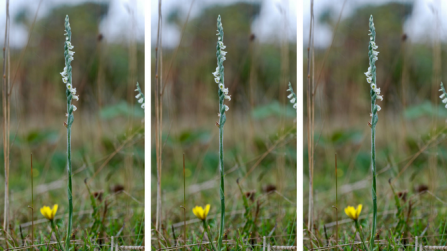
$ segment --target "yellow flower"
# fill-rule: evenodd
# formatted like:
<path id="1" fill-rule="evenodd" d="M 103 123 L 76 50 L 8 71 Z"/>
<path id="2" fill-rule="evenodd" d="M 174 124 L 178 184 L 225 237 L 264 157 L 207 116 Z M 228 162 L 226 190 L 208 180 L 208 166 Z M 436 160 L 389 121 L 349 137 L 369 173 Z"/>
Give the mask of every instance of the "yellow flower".
<path id="1" fill-rule="evenodd" d="M 345 210 L 346 215 L 350 217 L 351 219 L 356 220 L 357 220 L 361 212 L 362 208 L 362 204 L 359 204 L 356 210 L 354 207 L 350 206 L 346 207 Z"/>
<path id="2" fill-rule="evenodd" d="M 208 203 L 205 208 L 204 210 L 202 207 L 198 206 L 197 205 L 194 209 L 193 207 L 193 212 L 195 216 L 202 220 L 205 220 L 207 216 L 210 209 L 210 205 Z"/>
<path id="3" fill-rule="evenodd" d="M 43 206 L 40 210 L 41 214 L 46 218 L 49 220 L 53 220 L 57 211 L 58 207 L 58 206 L 56 203 L 51 210 L 50 207 L 46 206 Z"/>

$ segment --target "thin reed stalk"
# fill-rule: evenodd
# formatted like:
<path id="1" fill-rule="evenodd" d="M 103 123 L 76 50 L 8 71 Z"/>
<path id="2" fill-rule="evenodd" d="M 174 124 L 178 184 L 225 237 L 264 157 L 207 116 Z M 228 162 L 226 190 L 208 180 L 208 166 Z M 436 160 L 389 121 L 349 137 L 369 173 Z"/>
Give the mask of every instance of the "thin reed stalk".
<path id="1" fill-rule="evenodd" d="M 161 51 L 161 41 L 161 29 L 162 25 L 161 0 L 159 0 L 158 18 L 157 39 L 156 52 L 155 73 L 156 77 L 155 92 L 154 96 L 155 96 L 156 123 L 156 148 L 157 182 L 157 188 L 156 221 L 155 226 L 157 231 L 161 230 L 160 229 L 161 223 L 161 200 L 161 182 L 162 162 L 161 164 L 162 156 L 162 107 L 161 92 L 162 82 Z"/>
<path id="2" fill-rule="evenodd" d="M 10 46 L 9 42 L 10 30 L 9 0 L 6 0 L 6 16 L 5 33 L 3 53 L 3 91 L 2 95 L 3 99 L 3 120 L 4 124 L 3 131 L 4 163 L 5 177 L 5 192 L 4 215 L 4 219 L 3 228 L 6 233 L 5 240 L 9 232 L 9 166 L 9 158 L 10 146 L 9 142 L 10 134 L 10 103 L 9 98 L 8 91 L 10 84 Z"/>
<path id="3" fill-rule="evenodd" d="M 311 66 L 313 69 L 313 56 L 311 59 L 311 52 L 313 55 L 313 49 L 310 48 L 313 40 L 314 15 L 313 11 L 313 7 L 314 1 L 312 0 L 311 3 L 311 16 L 309 34 L 308 46 L 307 50 L 308 58 L 308 68 L 307 73 L 308 83 L 307 94 L 308 128 L 308 147 L 309 185 L 309 198 L 308 221 L 308 230 L 311 231 L 313 223 L 313 161 L 313 150 L 314 152 L 313 144 L 313 140 L 314 136 L 313 131 L 314 126 L 313 121 L 313 111 L 314 113 L 313 104 L 313 80 L 311 77 Z"/>

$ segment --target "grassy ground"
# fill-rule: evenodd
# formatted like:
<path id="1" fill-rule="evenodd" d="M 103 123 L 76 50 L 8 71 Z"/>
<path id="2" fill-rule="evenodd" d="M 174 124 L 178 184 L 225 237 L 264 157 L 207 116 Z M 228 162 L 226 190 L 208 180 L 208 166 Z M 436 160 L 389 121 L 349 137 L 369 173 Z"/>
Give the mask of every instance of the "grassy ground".
<path id="1" fill-rule="evenodd" d="M 363 74 L 368 68 L 367 49 L 368 37 L 366 32 L 370 13 L 374 16 L 380 54 L 377 62 L 378 84 L 384 96 L 376 132 L 377 187 L 378 208 L 377 230 L 375 238 L 381 250 L 414 250 L 416 239 L 425 246 L 443 246 L 447 244 L 445 180 L 446 140 L 446 109 L 440 102 L 438 88 L 445 76 L 440 63 L 445 57 L 444 46 L 438 41 L 413 42 L 406 34 L 402 34 L 405 17 L 411 13 L 411 4 L 392 4 L 374 6 L 361 6 L 340 23 L 333 49 L 316 49 L 315 59 L 316 69 L 316 81 L 321 71 L 320 88 L 315 97 L 315 115 L 314 220 L 311 230 L 306 223 L 304 245 L 306 250 L 318 250 L 335 249 L 336 244 L 342 250 L 364 250 L 353 222 L 343 211 L 348 206 L 364 205 L 359 220 L 365 240 L 369 241 L 372 221 L 371 170 L 371 130 L 368 125 L 370 109 L 369 87 Z M 306 139 L 304 150 L 304 219 L 307 224 L 309 208 L 308 148 Z M 337 155 L 337 175 L 335 175 L 335 155 Z M 333 18 L 331 22 L 335 26 L 337 20 Z M 309 131 L 306 123 L 305 136 Z"/>
<path id="2" fill-rule="evenodd" d="M 229 88 L 231 100 L 224 103 L 231 109 L 226 113 L 227 118 L 224 129 L 225 212 L 224 243 L 230 250 L 262 249 L 263 237 L 272 245 L 296 245 L 296 112 L 287 99 L 289 80 L 295 87 L 296 43 L 260 43 L 251 31 L 250 24 L 260 10 L 260 4 L 239 3 L 226 6 L 212 6 L 188 21 L 184 31 L 184 40 L 177 49 L 163 48 L 163 79 L 166 89 L 162 98 L 163 121 L 161 190 L 162 194 L 161 226 L 160 231 L 156 230 L 157 177 L 156 160 L 156 143 L 152 143 L 152 178 L 151 182 L 152 200 L 151 211 L 152 249 L 172 250 L 188 244 L 190 250 L 212 249 L 208 241 L 216 241 L 220 224 L 220 177 L 218 165 L 218 138 L 219 130 L 216 126 L 218 107 L 217 87 L 211 73 L 216 69 L 216 20 L 219 13 L 222 18 L 228 55 L 225 64 L 225 86 Z M 210 211 L 206 220 L 210 226 L 210 235 L 205 234 L 203 225 L 191 210 L 196 206 L 203 206 L 210 204 Z M 165 25 L 177 25 L 181 31 L 185 21 L 179 18 L 179 13 L 170 13 Z M 156 116 L 152 117 L 152 134 L 156 135 Z M 185 176 L 183 176 L 183 153 L 185 157 Z M 157 106 L 153 105 L 152 114 L 156 115 Z M 156 64 L 153 53 L 152 65 Z"/>
<path id="3" fill-rule="evenodd" d="M 137 80 L 144 87 L 143 64 L 136 64 L 144 61 L 144 45 L 134 41 L 127 45 L 107 41 L 107 34 L 98 34 L 99 23 L 108 10 L 108 4 L 88 4 L 59 6 L 35 21 L 28 15 L 11 16 L 11 20 L 23 24 L 29 31 L 31 42 L 24 48 L 11 48 L 10 61 L 10 77 L 14 87 L 11 95 L 10 150 L 10 194 L 8 234 L 1 226 L 0 250 L 20 250 L 35 244 L 37 250 L 57 250 L 56 235 L 52 233 L 49 221 L 41 215 L 40 210 L 43 206 L 59 205 L 54 222 L 61 240 L 65 240 L 68 214 L 67 184 L 67 132 L 64 126 L 66 107 L 65 87 L 59 73 L 63 70 L 64 16 L 69 14 L 73 35 L 74 54 L 73 69 L 73 84 L 81 99 L 74 103 L 78 108 L 74 113 L 74 122 L 72 128 L 73 200 L 74 209 L 72 238 L 78 250 L 110 250 L 111 236 L 118 245 L 144 245 L 144 112 L 137 104 L 134 91 Z M 0 192 L 1 222 L 3 223 L 5 176 L 3 166 L 5 156 L 2 143 L 0 157 L 2 165 L 0 179 Z M 31 153 L 33 170 L 31 175 Z"/>
<path id="4" fill-rule="evenodd" d="M 241 242 L 240 248 L 247 247 L 252 244 L 261 245 L 263 236 L 272 235 L 272 245 L 294 245 L 296 241 L 296 132 L 292 118 L 284 133 L 278 132 L 277 124 L 273 121 L 256 123 L 266 128 L 255 130 L 254 138 L 243 143 L 237 139 L 246 136 L 250 133 L 237 128 L 237 123 L 231 114 L 227 121 L 227 131 L 225 156 L 226 215 L 226 239 Z M 175 245 L 181 245 L 185 244 L 183 222 L 187 222 L 187 239 L 186 244 L 195 244 L 200 243 L 203 233 L 202 223 L 192 214 L 192 208 L 197 205 L 202 206 L 210 203 L 211 209 L 208 217 L 211 227 L 212 235 L 216 238 L 220 215 L 218 160 L 218 130 L 212 123 L 207 127 L 200 127 L 179 132 L 171 131 L 164 150 L 164 160 L 163 199 L 163 232 L 160 243 L 161 247 L 171 247 Z M 186 157 L 185 171 L 186 189 L 186 201 L 183 200 L 183 183 L 182 156 L 184 152 Z M 157 247 L 157 235 L 154 231 L 152 239 L 153 246 Z M 184 201 L 186 209 L 185 216 L 182 208 Z M 154 194 L 157 187 L 152 185 Z M 155 208 L 155 199 L 151 207 Z M 153 178 L 152 184 L 157 184 Z M 240 189 L 237 183 L 239 179 Z"/>

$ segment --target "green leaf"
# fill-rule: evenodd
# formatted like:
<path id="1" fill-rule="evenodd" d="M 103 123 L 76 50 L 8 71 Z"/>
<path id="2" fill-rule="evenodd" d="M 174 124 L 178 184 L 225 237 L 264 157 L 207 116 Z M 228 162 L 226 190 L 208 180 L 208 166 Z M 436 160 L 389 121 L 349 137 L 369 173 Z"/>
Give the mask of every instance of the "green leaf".
<path id="1" fill-rule="evenodd" d="M 404 112 L 404 117 L 409 120 L 417 119 L 426 116 L 430 117 L 435 115 L 439 117 L 446 118 L 447 118 L 447 110 L 443 105 L 439 105 L 438 108 L 429 101 L 426 101 L 420 104 L 408 107 Z"/>
<path id="2" fill-rule="evenodd" d="M 207 223 L 211 229 L 215 227 L 216 222 L 215 219 L 210 219 L 206 221 L 208 222 Z"/>
<path id="3" fill-rule="evenodd" d="M 256 107 L 252 112 L 252 117 L 255 119 L 264 119 L 272 116 L 277 117 L 284 116 L 288 118 L 295 118 L 296 116 L 296 110 L 294 109 L 293 108 L 292 104 L 287 103 L 287 106 L 281 105 L 278 101 L 274 101 L 266 105 Z"/>
<path id="4" fill-rule="evenodd" d="M 132 108 L 127 102 L 123 101 L 119 102 L 119 103 L 105 107 L 100 111 L 100 117 L 103 119 L 108 120 L 106 119 L 111 119 L 122 116 L 126 116 L 131 115 L 137 118 L 143 118 L 144 116 L 144 110 L 138 105 L 134 105 L 133 110 Z"/>

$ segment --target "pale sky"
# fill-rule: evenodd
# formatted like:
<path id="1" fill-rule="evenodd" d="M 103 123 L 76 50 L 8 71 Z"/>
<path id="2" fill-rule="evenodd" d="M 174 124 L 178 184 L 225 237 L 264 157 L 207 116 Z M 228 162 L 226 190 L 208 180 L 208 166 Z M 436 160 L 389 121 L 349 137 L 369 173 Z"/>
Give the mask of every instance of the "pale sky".
<path id="1" fill-rule="evenodd" d="M 419 43 L 431 42 L 436 33 L 444 43 L 447 41 L 447 19 L 444 17 L 447 16 L 447 1 L 439 0 L 358 0 L 347 0 L 342 16 L 342 19 L 350 16 L 355 9 L 365 4 L 372 5 L 379 5 L 390 2 L 407 3 L 414 2 L 413 10 L 410 17 L 404 25 L 404 31 L 408 36 L 410 42 Z M 321 13 L 329 8 L 333 10 L 337 19 L 342 8 L 343 0 L 314 0 L 315 30 L 315 47 L 328 47 L 332 39 L 332 32 L 330 28 L 317 22 L 318 17 Z M 309 33 L 310 15 L 310 0 L 304 0 L 303 7 L 303 37 L 304 41 L 303 45 L 307 46 Z M 436 29 L 436 16 L 438 15 L 439 28 L 439 33 Z M 437 10 L 439 12 L 435 15 Z"/>
<path id="2" fill-rule="evenodd" d="M 297 30 L 297 12 L 298 4 L 296 0 L 228 0 L 224 1 L 218 0 L 196 0 L 191 10 L 190 19 L 196 17 L 207 7 L 218 4 L 223 5 L 233 4 L 239 2 L 244 2 L 251 3 L 260 2 L 261 6 L 260 15 L 253 21 L 252 28 L 259 42 L 278 42 L 281 36 L 279 27 L 283 27 L 284 21 L 280 9 L 286 10 L 288 27 L 287 31 L 290 42 L 296 42 Z M 181 1 L 175 0 L 163 0 L 162 5 L 162 14 L 165 19 L 172 10 L 179 9 L 181 10 L 182 23 L 186 20 L 187 14 L 193 0 L 185 0 Z M 177 46 L 180 38 L 180 30 L 175 25 L 169 25 L 164 21 L 163 26 L 163 47 L 173 47 Z M 151 0 L 151 42 L 155 45 L 158 20 L 158 0 Z"/>
<path id="3" fill-rule="evenodd" d="M 117 43 L 125 43 L 129 41 L 130 33 L 130 29 L 128 29 L 132 22 L 129 10 L 134 10 L 135 30 L 135 36 L 138 42 L 144 42 L 144 10 L 143 5 L 145 0 L 58 0 L 42 0 L 42 2 L 37 17 L 38 18 L 46 17 L 51 9 L 58 5 L 64 4 L 71 5 L 76 5 L 87 2 L 101 3 L 110 2 L 108 14 L 100 25 L 100 32 L 104 34 L 104 38 L 106 42 Z M 33 19 L 38 8 L 40 0 L 10 0 L 10 10 L 11 24 L 10 41 L 11 47 L 20 48 L 26 44 L 28 37 L 28 31 L 26 27 L 14 23 L 14 16 L 25 7 L 30 15 L 29 19 Z M 0 0 L 0 45 L 3 46 L 4 39 L 6 12 L 6 0 Z M 63 23 L 61 23 L 61 34 L 63 34 Z M 70 17 L 71 19 L 76 17 Z"/>

